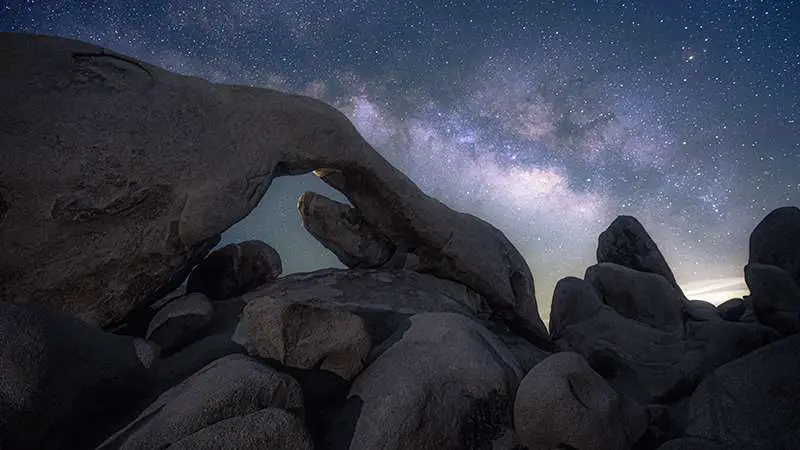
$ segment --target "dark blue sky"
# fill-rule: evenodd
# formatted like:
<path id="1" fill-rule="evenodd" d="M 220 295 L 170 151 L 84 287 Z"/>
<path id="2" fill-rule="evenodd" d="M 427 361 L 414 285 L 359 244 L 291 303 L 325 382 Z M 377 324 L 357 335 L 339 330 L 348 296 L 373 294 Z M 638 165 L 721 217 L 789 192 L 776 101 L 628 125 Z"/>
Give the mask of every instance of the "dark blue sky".
<path id="1" fill-rule="evenodd" d="M 583 1 L 579 2 L 329 1 L 37 1 L 5 0 L 0 11 L 0 30 L 50 34 L 90 41 L 174 70 L 219 81 L 276 88 L 316 96 L 344 110 L 372 144 L 427 191 L 457 209 L 484 217 L 507 233 L 526 256 L 535 273 L 541 303 L 548 303 L 552 286 L 561 276 L 578 275 L 591 262 L 597 235 L 618 213 L 639 216 L 661 245 L 682 284 L 741 276 L 749 231 L 771 208 L 800 202 L 800 1 Z M 320 185 L 307 178 L 278 181 L 261 207 L 227 235 L 228 240 L 252 237 L 293 243 L 280 249 L 290 270 L 306 270 L 335 261 L 302 232 L 292 205 L 299 191 Z"/>

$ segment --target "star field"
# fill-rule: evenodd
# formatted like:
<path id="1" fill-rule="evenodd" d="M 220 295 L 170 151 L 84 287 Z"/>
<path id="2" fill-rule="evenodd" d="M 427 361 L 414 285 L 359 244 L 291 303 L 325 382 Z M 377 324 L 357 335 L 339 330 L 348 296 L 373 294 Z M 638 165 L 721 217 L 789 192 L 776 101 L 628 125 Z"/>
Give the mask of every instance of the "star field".
<path id="1" fill-rule="evenodd" d="M 37 1 L 5 0 L 0 11 L 0 30 L 48 34 L 81 39 L 122 52 L 175 71 L 220 82 L 269 87 L 317 97 L 343 110 L 372 145 L 427 192 L 455 209 L 478 215 L 504 231 L 528 260 L 534 275 L 540 307 L 546 313 L 555 281 L 567 275 L 579 276 L 593 262 L 597 236 L 619 213 L 637 216 L 657 241 L 683 287 L 705 299 L 714 288 L 739 289 L 749 233 L 766 213 L 779 206 L 800 204 L 800 1 L 549 1 L 265 1 Z M 276 181 L 258 208 L 225 235 L 226 242 L 258 237 L 276 246 L 290 272 L 340 264 L 302 229 L 294 204 L 301 191 L 312 190 L 343 200 L 311 175 Z"/>

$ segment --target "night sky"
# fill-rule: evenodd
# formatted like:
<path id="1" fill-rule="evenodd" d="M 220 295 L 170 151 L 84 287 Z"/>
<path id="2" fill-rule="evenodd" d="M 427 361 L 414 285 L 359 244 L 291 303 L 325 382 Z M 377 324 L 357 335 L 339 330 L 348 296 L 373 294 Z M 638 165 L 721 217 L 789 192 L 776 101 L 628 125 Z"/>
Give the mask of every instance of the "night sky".
<path id="1" fill-rule="evenodd" d="M 171 70 L 226 83 L 246 84 L 302 93 L 327 101 L 346 113 L 372 145 L 427 192 L 455 209 L 480 216 L 504 231 L 529 262 L 535 278 L 540 309 L 547 315 L 554 282 L 568 275 L 582 276 L 585 267 L 594 263 L 597 236 L 619 213 L 637 216 L 657 242 L 690 297 L 719 301 L 734 292 L 712 295 L 703 290 L 736 290 L 740 285 L 750 231 L 767 212 L 779 206 L 800 205 L 800 1 L 504 1 L 263 1 L 241 0 L 203 1 L 44 1 L 1 0 L 0 30 L 29 32 L 77 38 L 125 53 Z M 276 180 L 257 210 L 224 235 L 224 242 L 262 238 L 280 250 L 288 273 L 341 264 L 303 230 L 296 209 L 297 196 L 306 189 L 343 199 L 311 175 Z"/>

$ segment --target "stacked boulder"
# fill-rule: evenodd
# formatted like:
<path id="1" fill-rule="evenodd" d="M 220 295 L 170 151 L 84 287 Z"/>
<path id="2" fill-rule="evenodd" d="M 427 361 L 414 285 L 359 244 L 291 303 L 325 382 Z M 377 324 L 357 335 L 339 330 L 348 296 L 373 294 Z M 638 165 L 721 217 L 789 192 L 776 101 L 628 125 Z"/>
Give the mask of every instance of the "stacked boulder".
<path id="1" fill-rule="evenodd" d="M 77 41 L 0 32 L 0 57 L 15 64 L 0 65 L 0 78 L 10 86 L 0 92 L 0 140 L 2 172 L 0 273 L 0 447 L 5 450 L 72 449 L 436 449 L 538 450 L 573 449 L 790 448 L 797 440 L 800 342 L 798 338 L 800 209 L 786 207 L 769 214 L 753 233 L 746 275 L 752 295 L 721 308 L 686 298 L 656 244 L 634 217 L 618 217 L 600 237 L 596 262 L 582 277 L 561 279 L 554 293 L 549 332 L 538 315 L 532 275 L 524 259 L 499 230 L 474 216 L 453 211 L 424 193 L 372 149 L 341 114 L 318 101 L 263 89 L 218 85 L 173 74 L 129 57 Z M 233 243 L 212 251 L 221 233 L 255 207 L 274 177 L 316 170 L 325 182 L 347 195 L 351 206 L 311 193 L 303 194 L 297 207 L 305 228 L 349 268 L 283 275 L 280 254 L 261 240 Z M 97 130 L 119 130 L 107 140 Z"/>
<path id="2" fill-rule="evenodd" d="M 745 269 L 745 279 L 750 290 L 749 303 L 758 321 L 776 329 L 784 335 L 800 333 L 800 209 L 793 207 L 782 207 L 771 212 L 755 228 L 750 238 L 750 249 L 749 262 Z"/>
<path id="3" fill-rule="evenodd" d="M 550 320 L 550 334 L 561 349 L 575 352 L 585 357 L 591 368 L 621 394 L 628 396 L 649 410 L 650 424 L 635 448 L 654 448 L 663 443 L 665 448 L 745 448 L 787 448 L 786 443 L 796 438 L 795 428 L 787 425 L 800 418 L 800 409 L 782 404 L 772 392 L 776 389 L 787 389 L 800 380 L 794 373 L 794 360 L 779 361 L 781 352 L 789 348 L 783 337 L 794 334 L 800 300 L 796 282 L 789 274 L 800 253 L 796 240 L 800 219 L 797 208 L 781 208 L 768 215 L 751 235 L 751 258 L 744 272 L 752 294 L 745 299 L 732 300 L 718 308 L 706 302 L 686 299 L 657 246 L 635 218 L 624 216 L 617 218 L 599 238 L 598 264 L 587 269 L 584 279 L 568 278 L 561 280 L 555 289 Z M 775 361 L 777 373 L 762 374 L 758 365 L 749 367 L 743 362 L 769 354 Z M 712 390 L 733 377 L 746 377 L 739 380 L 765 380 L 761 388 L 736 381 L 725 394 Z M 743 427 L 743 408 L 750 412 L 761 425 Z M 757 410 L 773 400 L 777 409 L 770 411 Z M 749 408 L 733 407 L 731 402 L 748 402 Z M 771 400 L 754 401 L 760 394 Z M 738 411 L 728 413 L 725 406 Z"/>

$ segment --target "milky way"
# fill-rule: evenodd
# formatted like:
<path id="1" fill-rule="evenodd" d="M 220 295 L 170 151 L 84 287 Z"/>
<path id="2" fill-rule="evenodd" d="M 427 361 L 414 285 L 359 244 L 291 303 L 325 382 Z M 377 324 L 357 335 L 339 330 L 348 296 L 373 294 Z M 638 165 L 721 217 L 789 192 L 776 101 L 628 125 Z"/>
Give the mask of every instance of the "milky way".
<path id="1" fill-rule="evenodd" d="M 247 0 L 155 2 L 42 1 L 7 0 L 0 14 L 0 30 L 53 34 L 92 42 L 173 70 L 220 82 L 269 87 L 317 97 L 343 110 L 372 145 L 427 192 L 455 209 L 480 216 L 505 232 L 527 259 L 535 276 L 540 307 L 546 315 L 554 282 L 567 275 L 579 276 L 594 260 L 597 235 L 620 213 L 638 217 L 660 245 L 682 286 L 700 298 L 719 300 L 713 293 L 740 289 L 749 232 L 768 211 L 779 206 L 800 204 L 800 31 L 800 1 L 497 2 L 255 1 Z M 341 264 L 303 231 L 294 204 L 302 190 L 315 190 L 343 200 L 311 175 L 277 180 L 257 209 L 224 236 L 226 242 L 258 237 L 281 251 L 288 272 Z"/>

